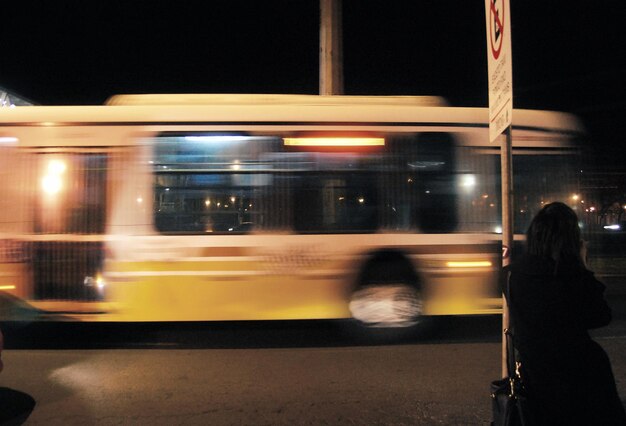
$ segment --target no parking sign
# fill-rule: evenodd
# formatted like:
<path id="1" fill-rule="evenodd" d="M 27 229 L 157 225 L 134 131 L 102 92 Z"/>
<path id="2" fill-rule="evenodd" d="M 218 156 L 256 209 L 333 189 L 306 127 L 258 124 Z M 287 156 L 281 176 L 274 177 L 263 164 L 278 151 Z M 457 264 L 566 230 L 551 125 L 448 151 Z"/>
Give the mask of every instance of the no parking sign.
<path id="1" fill-rule="evenodd" d="M 487 44 L 489 91 L 489 135 L 491 143 L 511 124 L 512 108 L 512 67 L 511 44 L 511 32 L 509 0 L 485 0 Z"/>

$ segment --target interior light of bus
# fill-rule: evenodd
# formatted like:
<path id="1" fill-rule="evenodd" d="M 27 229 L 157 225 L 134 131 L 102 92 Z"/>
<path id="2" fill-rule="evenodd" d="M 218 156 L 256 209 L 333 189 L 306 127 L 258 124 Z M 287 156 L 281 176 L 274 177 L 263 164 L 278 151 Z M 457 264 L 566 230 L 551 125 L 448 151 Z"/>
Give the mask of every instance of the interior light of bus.
<path id="1" fill-rule="evenodd" d="M 15 290 L 16 288 L 16 286 L 14 285 L 2 285 L 1 287 L 0 285 L 0 290 Z"/>
<path id="2" fill-rule="evenodd" d="M 384 146 L 385 142 L 384 138 L 366 137 L 305 137 L 301 138 L 284 138 L 284 146 L 309 147 L 361 147 Z"/>
<path id="3" fill-rule="evenodd" d="M 9 144 L 18 142 L 18 139 L 14 137 L 0 137 L 0 144 L 3 143 Z"/>
<path id="4" fill-rule="evenodd" d="M 245 141 L 251 138 L 249 136 L 227 135 L 200 135 L 196 136 L 184 136 L 185 141 L 194 142 L 214 143 L 237 142 Z"/>
<path id="5" fill-rule="evenodd" d="M 619 224 L 616 224 L 612 225 L 606 225 L 602 227 L 606 230 L 613 230 L 617 231 L 621 229 L 621 226 Z"/>
<path id="6" fill-rule="evenodd" d="M 66 169 L 66 165 L 63 161 L 57 160 L 53 160 L 49 162 L 48 167 L 48 171 L 50 174 L 59 175 L 64 173 Z"/>
<path id="7" fill-rule="evenodd" d="M 53 160 L 48 163 L 47 173 L 42 179 L 42 188 L 46 194 L 50 195 L 54 195 L 61 191 L 63 184 L 61 175 L 65 172 L 66 168 L 65 162 L 58 160 Z"/>
<path id="8" fill-rule="evenodd" d="M 62 182 L 60 177 L 55 175 L 46 175 L 42 180 L 42 187 L 45 193 L 51 195 L 57 194 L 61 190 L 62 186 Z"/>
<path id="9" fill-rule="evenodd" d="M 446 263 L 446 265 L 451 268 L 457 268 L 488 267 L 492 266 L 492 262 L 490 261 L 450 261 Z"/>

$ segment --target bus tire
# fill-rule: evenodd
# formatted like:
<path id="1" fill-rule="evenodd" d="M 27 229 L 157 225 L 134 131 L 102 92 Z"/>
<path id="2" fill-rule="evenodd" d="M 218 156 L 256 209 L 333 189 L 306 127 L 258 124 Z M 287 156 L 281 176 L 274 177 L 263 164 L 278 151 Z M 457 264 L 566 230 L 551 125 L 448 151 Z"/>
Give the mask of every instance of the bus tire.
<path id="1" fill-rule="evenodd" d="M 382 337 L 398 337 L 424 330 L 428 320 L 423 314 L 423 299 L 421 291 L 420 279 L 412 263 L 405 254 L 397 250 L 379 250 L 368 257 L 361 269 L 349 301 L 349 309 L 353 318 L 364 334 L 374 335 Z"/>

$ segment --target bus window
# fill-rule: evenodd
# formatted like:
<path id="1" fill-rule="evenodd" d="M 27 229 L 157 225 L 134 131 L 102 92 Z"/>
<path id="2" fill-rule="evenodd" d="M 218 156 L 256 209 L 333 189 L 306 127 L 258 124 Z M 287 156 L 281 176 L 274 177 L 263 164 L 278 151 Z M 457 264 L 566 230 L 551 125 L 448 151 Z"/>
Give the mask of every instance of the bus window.
<path id="1" fill-rule="evenodd" d="M 105 154 L 96 153 L 82 154 L 60 154 L 47 153 L 39 155 L 40 173 L 38 180 L 40 192 L 36 199 L 35 220 L 35 232 L 45 234 L 63 234 L 67 233 L 86 234 L 96 234 L 104 232 L 106 205 L 106 175 L 107 159 Z"/>
<path id="2" fill-rule="evenodd" d="M 459 223 L 458 231 L 463 232 L 497 233 L 501 231 L 500 181 L 499 168 L 500 161 L 499 152 L 496 148 L 489 149 L 466 146 L 459 146 L 457 152 L 457 175 Z"/>
<path id="3" fill-rule="evenodd" d="M 577 171 L 581 169 L 577 166 L 579 157 L 573 153 L 529 154 L 520 153 L 513 156 L 514 190 L 515 197 L 514 202 L 514 223 L 515 233 L 525 233 L 532 219 L 544 205 L 554 201 L 561 201 L 570 204 L 576 211 L 578 202 L 573 198 L 578 192 L 579 187 Z M 538 169 L 542 173 L 537 173 Z"/>
<path id="4" fill-rule="evenodd" d="M 267 153 L 280 148 L 282 139 L 271 137 L 205 133 L 201 134 L 165 134 L 158 137 L 154 146 L 154 216 L 156 229 L 162 233 L 246 233 L 263 226 L 271 212 L 267 211 L 272 204 L 266 200 L 273 196 L 268 189 L 274 187 L 274 163 L 267 161 Z"/>
<path id="5" fill-rule="evenodd" d="M 386 226 L 396 229 L 406 230 L 407 226 L 418 229 L 424 233 L 452 232 L 457 226 L 457 190 L 455 182 L 454 143 L 452 136 L 447 133 L 432 133 L 428 132 L 415 135 L 396 137 L 389 141 L 388 156 L 384 170 L 386 180 L 385 185 Z"/>
<path id="6" fill-rule="evenodd" d="M 324 174 L 303 174 L 298 176 L 293 200 L 294 212 L 294 226 L 297 232 L 371 232 L 376 230 L 378 226 L 378 199 L 375 183 L 368 174 L 358 173 L 346 173 L 331 172 Z"/>
<path id="7" fill-rule="evenodd" d="M 452 136 L 447 133 L 422 133 L 418 140 L 418 161 L 410 163 L 408 167 L 415 168 L 418 185 L 419 200 L 417 212 L 420 229 L 425 233 L 446 232 L 453 232 L 457 226 L 457 187 L 455 179 L 454 146 Z"/>

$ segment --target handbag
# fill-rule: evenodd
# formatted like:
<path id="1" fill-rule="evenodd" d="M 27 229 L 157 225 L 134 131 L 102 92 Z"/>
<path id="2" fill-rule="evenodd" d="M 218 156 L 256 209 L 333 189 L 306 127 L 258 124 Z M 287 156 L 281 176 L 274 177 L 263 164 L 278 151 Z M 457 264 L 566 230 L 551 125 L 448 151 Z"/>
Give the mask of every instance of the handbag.
<path id="1" fill-rule="evenodd" d="M 496 426 L 528 426 L 533 424 L 531 417 L 531 413 L 521 373 L 521 363 L 516 361 L 515 350 L 513 344 L 513 332 L 508 328 L 504 330 L 506 350 L 506 368 L 507 372 L 506 377 L 491 382 L 492 420 L 491 425 Z M 508 278 L 505 289 L 505 296 L 509 300 L 508 287 Z"/>
<path id="2" fill-rule="evenodd" d="M 521 364 L 514 361 L 514 350 L 512 344 L 512 334 L 508 328 L 504 332 L 506 337 L 507 367 L 507 377 L 496 380 L 491 382 L 492 422 L 492 426 L 528 426 L 532 424 L 530 418 L 530 412 L 527 399 L 526 390 L 523 383 L 520 371 Z"/>

